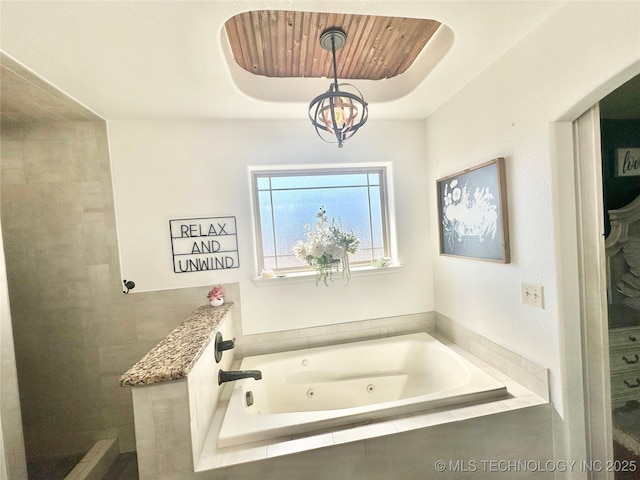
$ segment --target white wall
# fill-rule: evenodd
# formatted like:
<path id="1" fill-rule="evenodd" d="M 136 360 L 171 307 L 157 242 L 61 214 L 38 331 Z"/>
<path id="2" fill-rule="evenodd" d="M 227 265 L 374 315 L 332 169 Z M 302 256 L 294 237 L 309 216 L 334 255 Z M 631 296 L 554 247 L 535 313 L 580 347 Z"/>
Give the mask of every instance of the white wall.
<path id="1" fill-rule="evenodd" d="M 550 369 L 551 375 L 551 399 L 561 416 L 565 413 L 565 397 L 582 397 L 581 392 L 563 391 L 571 378 L 583 376 L 580 367 L 579 308 L 573 295 L 576 286 L 562 284 L 568 278 L 577 284 L 577 271 L 565 271 L 567 266 L 574 265 L 576 241 L 565 242 L 561 235 L 575 235 L 575 227 L 566 227 L 565 222 L 575 222 L 575 207 L 567 199 L 567 192 L 574 192 L 571 150 L 561 149 L 561 140 L 550 135 L 565 131 L 554 122 L 573 119 L 616 86 L 609 83 L 622 72 L 640 71 L 640 4 L 636 2 L 569 2 L 532 33 L 482 73 L 426 121 L 429 196 L 434 196 L 436 179 L 499 156 L 506 157 L 507 182 L 512 260 L 509 266 L 438 256 L 435 218 L 430 218 L 431 248 L 435 278 L 434 293 L 436 311 Z M 544 285 L 545 309 L 541 310 L 521 304 L 521 282 Z M 568 357 L 578 358 L 573 368 L 563 371 Z M 578 332 L 578 336 L 566 338 L 567 331 Z"/>
<path id="2" fill-rule="evenodd" d="M 371 121 L 341 149 L 321 141 L 307 121 L 168 121 L 125 120 L 108 122 L 123 278 L 134 280 L 137 284 L 135 292 L 237 282 L 241 287 L 243 334 L 300 328 L 429 311 L 433 310 L 433 292 L 429 243 L 428 216 L 433 210 L 432 200 L 424 189 L 426 173 L 423 126 L 422 121 Z M 341 164 L 373 161 L 392 162 L 399 260 L 403 267 L 392 273 L 355 277 L 346 289 L 339 281 L 329 288 L 309 282 L 296 284 L 256 286 L 251 280 L 257 273 L 253 240 L 248 166 L 316 163 Z M 235 215 L 237 217 L 240 268 L 208 272 L 174 273 L 168 224 L 170 219 Z M 314 211 L 309 213 L 309 222 L 314 222 Z"/>

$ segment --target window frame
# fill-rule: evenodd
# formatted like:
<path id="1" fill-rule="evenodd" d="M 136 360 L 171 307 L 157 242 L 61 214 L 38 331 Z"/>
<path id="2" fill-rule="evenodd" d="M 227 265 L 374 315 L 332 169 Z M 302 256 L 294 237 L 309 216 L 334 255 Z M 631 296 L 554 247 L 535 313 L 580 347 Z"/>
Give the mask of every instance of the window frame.
<path id="1" fill-rule="evenodd" d="M 342 175 L 379 173 L 380 185 L 380 209 L 384 257 L 395 259 L 395 226 L 393 216 L 392 171 L 390 162 L 372 162 L 368 163 L 334 165 L 316 165 L 256 166 L 248 167 L 250 190 L 252 200 L 251 204 L 252 212 L 255 259 L 258 278 L 264 267 L 264 252 L 258 183 L 259 178 L 278 176 L 287 176 Z M 274 270 L 279 276 L 314 274 L 316 273 L 309 265 L 295 267 L 282 267 Z M 350 263 L 354 269 L 371 268 L 370 262 L 366 260 Z M 307 223 L 313 224 L 313 217 Z M 369 215 L 371 211 L 369 206 Z"/>

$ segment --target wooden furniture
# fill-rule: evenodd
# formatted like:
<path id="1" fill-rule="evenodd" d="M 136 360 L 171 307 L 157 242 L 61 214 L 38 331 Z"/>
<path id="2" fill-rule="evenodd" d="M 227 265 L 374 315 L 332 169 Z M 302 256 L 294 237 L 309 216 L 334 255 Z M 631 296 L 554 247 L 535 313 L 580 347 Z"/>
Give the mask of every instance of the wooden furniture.
<path id="1" fill-rule="evenodd" d="M 640 289 L 635 288 L 636 282 L 640 282 L 640 273 L 636 265 L 640 258 L 636 252 L 640 244 L 640 195 L 635 200 L 626 206 L 609 212 L 611 231 L 605 243 L 607 263 L 609 315 L 609 342 L 612 404 L 613 409 L 623 406 L 630 400 L 640 401 L 640 310 L 636 301 L 640 293 Z"/>
<path id="2" fill-rule="evenodd" d="M 624 328 L 618 328 L 610 330 L 609 338 L 610 346 L 610 362 L 612 407 L 615 408 L 623 405 L 629 400 L 635 400 L 640 402 L 640 326 L 636 327 Z"/>

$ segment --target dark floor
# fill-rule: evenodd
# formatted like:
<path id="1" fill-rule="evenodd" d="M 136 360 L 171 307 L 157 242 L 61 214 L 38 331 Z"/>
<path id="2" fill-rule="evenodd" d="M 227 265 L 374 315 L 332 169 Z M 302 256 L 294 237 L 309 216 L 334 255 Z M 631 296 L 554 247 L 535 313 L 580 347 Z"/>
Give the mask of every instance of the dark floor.
<path id="1" fill-rule="evenodd" d="M 42 460 L 27 463 L 28 477 L 29 480 L 60 480 L 70 473 L 77 463 L 83 458 L 84 454 L 77 454 L 74 455 L 52 459 Z"/>
<path id="2" fill-rule="evenodd" d="M 28 480 L 63 480 L 83 457 L 83 454 L 78 454 L 44 461 L 32 462 L 28 462 Z M 105 475 L 102 480 L 138 480 L 137 456 L 135 452 L 119 454 L 109 470 Z"/>
<path id="3" fill-rule="evenodd" d="M 615 480 L 640 480 L 640 457 L 636 451 L 632 451 L 614 441 L 614 467 L 615 472 L 614 476 Z M 640 442 L 640 403 L 636 401 L 628 401 L 625 405 L 614 409 L 612 418 L 614 427 L 622 431 Z"/>
<path id="4" fill-rule="evenodd" d="M 640 480 L 640 457 L 631 452 L 616 442 L 614 442 L 614 459 L 619 462 L 619 465 L 624 467 L 623 471 L 616 471 L 614 475 L 615 480 Z M 637 471 L 629 471 L 634 468 Z"/>
<path id="5" fill-rule="evenodd" d="M 119 455 L 112 465 L 109 471 L 105 475 L 102 480 L 138 480 L 138 472 L 137 457 L 135 452 L 130 452 L 128 453 L 124 453 Z"/>

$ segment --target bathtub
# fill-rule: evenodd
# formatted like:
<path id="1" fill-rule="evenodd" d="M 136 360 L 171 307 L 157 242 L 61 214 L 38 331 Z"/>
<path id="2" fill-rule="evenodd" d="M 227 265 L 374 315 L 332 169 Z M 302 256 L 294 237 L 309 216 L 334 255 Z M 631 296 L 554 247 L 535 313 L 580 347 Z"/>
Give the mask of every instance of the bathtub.
<path id="1" fill-rule="evenodd" d="M 243 379 L 235 382 L 218 436 L 218 448 L 308 433 L 398 415 L 507 395 L 506 387 L 498 381 L 425 332 L 371 340 L 242 358 L 240 370 L 262 370 L 263 380 Z"/>

